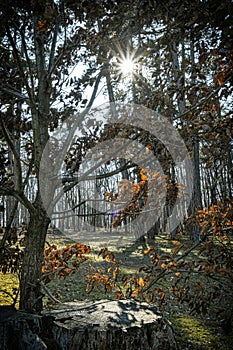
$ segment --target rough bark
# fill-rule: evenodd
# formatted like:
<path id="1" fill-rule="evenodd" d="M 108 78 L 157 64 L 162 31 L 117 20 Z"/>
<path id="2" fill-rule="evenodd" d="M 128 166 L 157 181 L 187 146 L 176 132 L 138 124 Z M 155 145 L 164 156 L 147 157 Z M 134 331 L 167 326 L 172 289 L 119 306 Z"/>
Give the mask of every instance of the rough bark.
<path id="1" fill-rule="evenodd" d="M 163 318 L 156 308 L 144 303 L 137 302 L 133 300 L 112 301 L 106 300 L 84 303 L 68 303 L 62 304 L 59 308 L 44 312 L 43 316 L 40 316 L 17 311 L 12 307 L 0 306 L 0 350 L 13 350 L 17 349 L 30 350 L 41 350 L 45 349 L 62 350 L 105 350 L 109 349 L 114 350 L 156 350 L 177 349 L 176 342 L 171 327 Z"/>
<path id="2" fill-rule="evenodd" d="M 30 312 L 35 312 L 39 313 L 42 309 L 42 296 L 40 288 L 40 282 L 42 274 L 42 268 L 43 254 L 46 234 L 50 220 L 44 210 L 40 199 L 36 199 L 35 205 L 35 209 L 30 215 L 29 225 L 28 230 L 25 236 L 25 249 L 20 280 L 20 309 Z"/>
<path id="3" fill-rule="evenodd" d="M 20 312 L 16 312 L 13 307 L 10 311 L 10 307 L 0 307 L 0 350 L 13 350 L 20 349 L 27 350 L 44 350 L 48 348 L 41 338 L 37 335 L 40 331 L 41 327 L 41 317 L 36 315 L 32 315 Z"/>
<path id="4" fill-rule="evenodd" d="M 202 208 L 202 203 L 201 188 L 200 169 L 199 149 L 199 143 L 200 142 L 196 141 L 193 148 L 194 152 L 193 160 L 194 174 L 194 191 L 193 195 L 194 197 L 193 199 L 194 211 L 198 209 L 199 210 L 203 209 Z"/>
<path id="5" fill-rule="evenodd" d="M 32 93 L 33 98 L 30 100 L 30 104 L 32 117 L 33 145 L 34 166 L 35 166 L 37 182 L 36 197 L 35 201 L 29 211 L 30 215 L 28 230 L 25 236 L 25 248 L 20 279 L 20 309 L 33 313 L 34 312 L 39 313 L 42 309 L 42 295 L 40 289 L 40 282 L 42 274 L 42 268 L 43 254 L 46 234 L 50 220 L 44 209 L 40 196 L 40 184 L 39 180 L 40 162 L 44 148 L 49 138 L 48 131 L 50 108 L 50 96 L 51 80 L 48 79 L 48 73 L 46 63 L 45 43 L 46 37 L 43 32 L 37 31 L 35 26 L 34 31 L 34 39 L 36 63 L 38 86 L 38 90 L 37 94 Z"/>
<path id="6" fill-rule="evenodd" d="M 52 333 L 56 343 L 58 343 L 62 350 L 77 350 L 81 349 L 92 350 L 105 350 L 109 349 L 114 350 L 155 350 L 178 349 L 171 326 L 167 323 L 158 311 L 156 307 L 152 307 L 145 303 L 129 300 L 114 301 L 106 300 L 101 300 L 94 302 L 81 302 L 60 304 L 56 309 L 44 312 L 44 316 L 54 318 L 52 329 Z"/>
<path id="7" fill-rule="evenodd" d="M 101 300 L 94 302 L 81 302 L 60 304 L 58 308 L 51 310 L 44 311 L 42 316 L 17 311 L 12 307 L 0 307 L 0 350 L 13 350 L 17 349 L 30 350 L 42 350 L 46 349 L 61 350 L 133 350 L 169 350 L 178 349 L 171 326 L 166 322 L 156 308 L 134 300 L 123 300 L 119 301 Z"/>

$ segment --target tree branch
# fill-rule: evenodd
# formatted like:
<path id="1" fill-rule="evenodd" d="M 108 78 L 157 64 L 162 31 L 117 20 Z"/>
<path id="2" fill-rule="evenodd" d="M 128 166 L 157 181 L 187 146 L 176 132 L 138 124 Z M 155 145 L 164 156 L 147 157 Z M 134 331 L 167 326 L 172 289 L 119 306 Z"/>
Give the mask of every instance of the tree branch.
<path id="1" fill-rule="evenodd" d="M 42 288 L 52 301 L 56 303 L 61 303 L 59 300 L 54 297 L 50 291 L 41 280 L 40 282 L 39 282 Z"/>
<path id="2" fill-rule="evenodd" d="M 14 89 L 10 87 L 10 88 L 6 86 L 5 87 L 1 86 L 0 85 L 0 90 L 1 90 L 15 96 L 21 98 L 19 99 L 23 99 L 25 100 L 30 98 L 27 95 L 23 94 L 17 90 Z"/>
<path id="3" fill-rule="evenodd" d="M 14 41 L 14 40 L 8 27 L 7 26 L 6 32 L 13 50 L 13 53 L 16 59 L 19 71 L 23 79 L 28 95 L 28 97 L 32 105 L 34 104 L 34 102 L 31 94 L 31 90 L 28 84 L 27 78 L 26 78 L 22 64 L 21 59 L 20 57 Z"/>
<path id="4" fill-rule="evenodd" d="M 34 206 L 33 205 L 24 194 L 25 193 L 20 193 L 16 190 L 12 188 L 7 187 L 3 185 L 0 185 L 0 195 L 12 196 L 14 197 L 21 203 L 30 211 L 28 212 L 34 212 L 35 210 Z"/>
<path id="5" fill-rule="evenodd" d="M 90 108 L 91 108 L 96 97 L 96 96 L 98 89 L 99 84 L 101 79 L 103 75 L 103 73 L 102 68 L 96 79 L 93 90 L 92 94 L 86 109 L 84 110 L 88 112 Z"/>
<path id="6" fill-rule="evenodd" d="M 207 97 L 203 98 L 196 104 L 188 110 L 174 118 L 172 119 L 175 120 L 176 120 L 185 116 L 196 109 L 198 107 L 205 103 L 215 94 L 230 80 L 231 77 L 232 79 L 232 73 L 230 73 L 228 77 L 223 83 L 223 84 L 211 92 Z"/>
<path id="7" fill-rule="evenodd" d="M 55 27 L 54 32 L 51 48 L 50 56 L 49 60 L 48 71 L 48 76 L 50 77 L 52 73 L 54 64 L 55 52 L 57 41 L 57 37 L 59 28 L 60 20 L 60 14 L 56 19 Z"/>
<path id="8" fill-rule="evenodd" d="M 65 35 L 63 47 L 55 62 L 55 49 L 57 38 L 57 32 L 55 37 L 54 35 L 52 46 L 51 49 L 51 53 L 50 57 L 48 73 L 48 79 L 50 79 L 53 72 L 57 66 L 59 62 L 63 56 L 64 53 L 66 49 L 67 44 L 66 31 L 66 25 L 64 29 Z M 56 28 L 55 26 L 55 30 L 56 32 Z M 58 33 L 58 28 L 57 31 Z M 53 51 L 54 49 L 54 53 Z"/>
<path id="9" fill-rule="evenodd" d="M 131 169 L 132 168 L 136 166 L 135 164 L 130 164 L 130 161 L 128 161 L 125 165 L 121 167 L 110 172 L 104 174 L 100 174 L 93 176 L 88 176 L 87 180 L 100 179 L 104 179 L 110 177 L 119 173 L 125 170 Z M 76 185 L 79 182 L 78 177 L 71 177 L 69 178 L 65 177 L 62 179 L 62 183 L 70 182 L 69 183 L 75 182 Z"/>
<path id="10" fill-rule="evenodd" d="M 1 116 L 0 121 L 1 128 L 4 136 L 4 137 L 14 156 L 15 162 L 16 162 L 17 178 L 17 190 L 20 194 L 22 191 L 22 170 L 21 166 L 20 157 L 15 147 L 13 140 L 12 140 L 10 135 L 7 130 L 4 122 Z"/>
<path id="11" fill-rule="evenodd" d="M 10 230 L 13 220 L 15 216 L 16 210 L 17 210 L 19 201 L 16 198 L 15 200 L 14 207 L 13 207 L 8 220 L 7 221 L 4 234 L 0 242 L 0 254 L 1 256 L 1 251 L 4 246 L 9 235 Z M 24 189 L 28 182 L 33 165 L 33 161 L 31 159 L 31 162 L 30 162 L 26 177 L 25 178 L 23 184 L 23 189 Z"/>
<path id="12" fill-rule="evenodd" d="M 73 126 L 68 135 L 67 138 L 63 144 L 65 145 L 69 145 L 72 140 L 78 125 L 79 124 L 83 121 L 85 117 L 90 110 L 95 99 L 98 89 L 99 84 L 102 76 L 102 70 L 101 70 L 95 82 L 91 97 L 89 101 L 88 105 L 83 112 L 80 113 L 79 116 L 75 122 L 74 126 Z M 54 172 L 55 172 L 55 177 L 58 172 L 64 159 L 67 152 L 67 148 L 65 146 L 61 151 L 60 158 L 59 156 L 60 161 L 57 162 Z M 63 191 L 61 191 L 55 198 L 51 203 L 49 209 L 53 208 L 54 206 L 57 202 L 62 196 L 63 195 Z M 75 186 L 76 182 L 75 184 L 71 187 Z"/>
<path id="13" fill-rule="evenodd" d="M 32 98 L 34 98 L 34 90 L 35 92 L 34 85 L 33 76 L 31 64 L 31 61 L 28 55 L 26 42 L 25 41 L 24 32 L 23 34 L 21 30 L 19 30 L 21 35 L 22 43 L 22 47 L 24 52 L 28 67 L 30 76 L 31 88 L 32 88 L 31 92 L 32 90 Z"/>
<path id="14" fill-rule="evenodd" d="M 204 236 L 202 241 L 199 241 L 193 245 L 188 249 L 180 256 L 179 256 L 176 258 L 169 261 L 166 265 L 163 271 L 161 271 L 154 279 L 153 277 L 149 284 L 149 285 L 144 288 L 143 289 L 142 291 L 143 293 L 149 290 L 152 286 L 156 284 L 156 282 L 170 272 L 168 271 L 170 267 L 170 262 L 174 262 L 176 263 L 186 257 L 203 242 L 212 232 L 210 229 Z"/>

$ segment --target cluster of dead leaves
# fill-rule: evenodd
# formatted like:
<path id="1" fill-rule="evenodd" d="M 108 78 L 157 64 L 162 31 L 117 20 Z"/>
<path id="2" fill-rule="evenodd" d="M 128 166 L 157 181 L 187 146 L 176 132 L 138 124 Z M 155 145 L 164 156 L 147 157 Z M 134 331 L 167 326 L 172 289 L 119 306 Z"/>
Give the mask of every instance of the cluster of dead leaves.
<path id="1" fill-rule="evenodd" d="M 63 248 L 58 249 L 56 245 L 52 245 L 44 250 L 44 261 L 42 267 L 43 278 L 43 282 L 46 283 L 50 282 L 56 275 L 59 280 L 61 277 L 65 278 L 70 275 L 76 273 L 81 264 L 88 260 L 88 257 L 85 255 L 90 253 L 90 247 L 84 244 L 80 243 L 74 243 L 72 244 L 68 244 Z"/>

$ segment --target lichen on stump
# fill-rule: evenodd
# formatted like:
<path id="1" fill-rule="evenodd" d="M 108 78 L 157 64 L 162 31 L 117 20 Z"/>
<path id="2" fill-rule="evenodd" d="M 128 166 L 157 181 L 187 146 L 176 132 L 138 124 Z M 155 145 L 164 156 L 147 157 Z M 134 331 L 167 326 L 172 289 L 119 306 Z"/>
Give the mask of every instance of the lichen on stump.
<path id="1" fill-rule="evenodd" d="M 44 311 L 44 317 L 53 317 L 52 329 L 53 337 L 60 346 L 62 350 L 77 350 L 81 349 L 92 350 L 103 350 L 108 349 L 115 350 L 155 350 L 178 349 L 171 326 L 165 321 L 162 315 L 156 308 L 145 303 L 132 300 L 121 300 L 117 301 L 103 300 L 92 302 L 73 302 L 61 304 L 54 309 Z"/>

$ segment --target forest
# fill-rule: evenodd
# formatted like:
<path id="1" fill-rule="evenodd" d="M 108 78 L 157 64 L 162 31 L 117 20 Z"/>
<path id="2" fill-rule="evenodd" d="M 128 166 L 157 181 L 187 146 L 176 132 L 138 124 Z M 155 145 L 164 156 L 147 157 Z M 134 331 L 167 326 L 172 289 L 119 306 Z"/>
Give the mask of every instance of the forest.
<path id="1" fill-rule="evenodd" d="M 231 349 L 233 321 L 233 199 L 232 103 L 233 81 L 232 17 L 233 5 L 231 0 L 159 1 L 77 0 L 8 0 L 0 3 L 0 261 L 0 303 L 33 314 L 39 314 L 49 306 L 65 301 L 105 298 L 120 300 L 133 298 L 156 306 L 165 314 L 172 314 L 176 330 L 176 307 L 216 323 L 228 347 L 217 339 L 212 347 L 195 347 L 182 344 L 180 349 Z M 79 293 L 61 291 L 67 283 Z"/>

